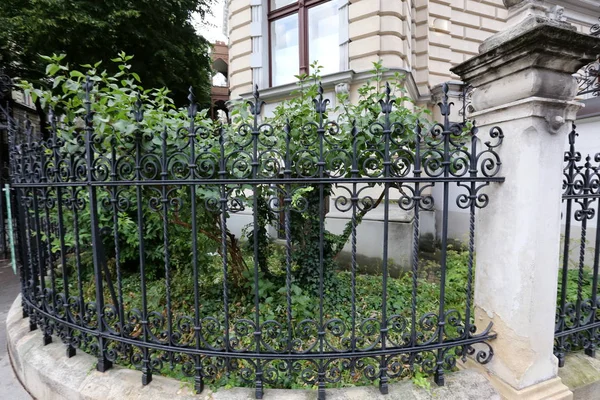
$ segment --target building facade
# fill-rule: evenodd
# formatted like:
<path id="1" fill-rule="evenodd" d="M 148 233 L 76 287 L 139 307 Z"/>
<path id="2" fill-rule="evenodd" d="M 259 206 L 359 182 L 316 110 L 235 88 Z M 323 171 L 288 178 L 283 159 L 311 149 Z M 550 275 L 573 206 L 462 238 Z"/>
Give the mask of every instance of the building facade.
<path id="1" fill-rule="evenodd" d="M 390 73 L 399 72 L 406 73 L 406 87 L 411 97 L 421 105 L 431 103 L 437 84 L 458 79 L 450 73 L 450 68 L 478 54 L 479 45 L 486 39 L 503 28 L 506 24 L 507 12 L 501 0 L 243 0 L 228 0 L 228 27 L 230 55 L 229 79 L 232 99 L 248 95 L 255 84 L 268 98 L 277 99 L 288 94 L 297 74 L 310 72 L 310 63 L 317 60 L 322 67 L 323 82 L 326 89 L 332 90 L 338 85 L 348 85 L 351 95 L 368 76 L 374 62 L 380 60 Z M 588 31 L 600 15 L 600 5 L 594 0 L 546 1 L 550 12 L 558 13 L 583 32 Z M 564 7 L 564 11 L 559 8 L 552 10 L 553 6 Z"/>
<path id="2" fill-rule="evenodd" d="M 443 82 L 450 82 L 450 94 L 456 105 L 461 103 L 462 84 L 450 69 L 478 54 L 483 41 L 506 27 L 508 12 L 501 0 L 228 0 L 229 62 L 229 81 L 232 99 L 250 97 L 254 85 L 258 86 L 262 97 L 267 103 L 264 114 L 268 115 L 278 100 L 286 98 L 295 86 L 296 75 L 310 72 L 310 64 L 317 60 L 322 67 L 322 82 L 328 99 L 335 105 L 335 91 L 349 91 L 351 101 L 358 99 L 357 89 L 370 77 L 374 62 L 381 61 L 390 77 L 397 72 L 404 74 L 406 91 L 418 106 L 430 109 L 436 119 L 440 120 L 437 108 Z M 550 18 L 569 21 L 580 32 L 588 34 L 600 15 L 600 3 L 596 0 L 539 1 Z M 600 130 L 600 104 L 597 97 L 587 93 L 581 100 L 587 105 L 579 115 L 580 148 L 590 147 L 590 152 L 600 152 L 600 140 L 593 135 Z M 449 208 L 450 237 L 462 241 L 468 234 L 468 215 L 455 204 Z M 390 228 L 393 239 L 405 243 L 411 243 L 412 213 L 398 211 Z M 365 237 L 370 237 L 374 243 L 382 241 L 380 223 L 382 210 L 374 209 L 359 227 Z M 421 235 L 430 235 L 434 240 L 439 236 L 441 213 L 435 210 L 421 215 Z M 334 207 L 330 207 L 326 228 L 334 232 L 342 230 L 348 217 L 336 214 Z M 392 258 L 405 265 L 408 253 L 399 248 Z M 441 188 L 435 187 L 431 191 L 436 203 L 442 194 Z M 375 257 L 368 245 L 359 252 L 369 257 Z M 458 121 L 460 107 L 455 107 L 451 118 Z"/>

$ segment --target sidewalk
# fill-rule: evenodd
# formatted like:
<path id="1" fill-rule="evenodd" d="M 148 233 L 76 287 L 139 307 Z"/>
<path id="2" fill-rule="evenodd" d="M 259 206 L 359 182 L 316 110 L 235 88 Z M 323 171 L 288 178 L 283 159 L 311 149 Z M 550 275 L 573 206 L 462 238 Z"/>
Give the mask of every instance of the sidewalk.
<path id="1" fill-rule="evenodd" d="M 0 399 L 21 400 L 31 400 L 32 398 L 22 387 L 20 383 L 16 378 L 13 372 L 7 352 L 6 333 L 6 318 L 11 305 L 20 290 L 20 285 L 18 276 L 14 275 L 10 263 L 6 260 L 0 260 Z"/>

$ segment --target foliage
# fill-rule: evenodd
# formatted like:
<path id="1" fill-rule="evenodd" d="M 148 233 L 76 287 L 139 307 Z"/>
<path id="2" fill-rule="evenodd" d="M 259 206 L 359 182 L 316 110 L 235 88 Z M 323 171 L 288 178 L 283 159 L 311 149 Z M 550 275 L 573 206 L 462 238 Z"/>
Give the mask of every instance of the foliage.
<path id="1" fill-rule="evenodd" d="M 145 243 L 146 279 L 147 309 L 163 315 L 169 298 L 173 320 L 196 313 L 221 321 L 225 319 L 223 286 L 226 271 L 229 277 L 230 320 L 255 320 L 254 299 L 259 297 L 259 322 L 287 320 L 289 295 L 292 323 L 320 318 L 318 303 L 323 305 L 323 319 L 338 319 L 347 327 L 353 319 L 379 321 L 382 317 L 382 299 L 383 281 L 381 275 L 358 275 L 355 288 L 351 273 L 337 271 L 336 258 L 352 233 L 350 223 L 339 236 L 324 229 L 325 204 L 334 193 L 330 185 L 292 185 L 291 203 L 304 211 L 290 212 L 292 278 L 288 288 L 287 249 L 271 242 L 266 230 L 279 216 L 268 205 L 279 192 L 271 185 L 240 185 L 227 197 L 251 207 L 256 203 L 257 224 L 246 229 L 247 245 L 241 245 L 238 238 L 222 226 L 219 212 L 211 212 L 202 207 L 215 194 L 209 187 L 197 185 L 172 186 L 172 198 L 182 205 L 175 210 L 154 209 L 148 204 L 163 195 L 151 186 L 122 185 L 118 194 L 130 202 L 115 214 L 113 207 L 115 192 L 109 187 L 98 192 L 100 226 L 115 227 L 105 232 L 102 240 L 112 281 L 116 281 L 125 311 L 141 307 L 141 276 L 139 270 L 140 220 L 137 207 L 141 204 L 142 235 Z M 40 101 L 43 106 L 52 108 L 58 117 L 51 130 L 68 145 L 59 150 L 62 158 L 83 158 L 83 120 L 91 114 L 96 145 L 107 161 L 134 156 L 141 145 L 145 153 L 155 155 L 164 148 L 175 154 L 189 144 L 190 132 L 198 133 L 199 145 L 208 155 L 219 158 L 220 151 L 235 155 L 252 132 L 254 120 L 244 105 L 237 105 L 232 113 L 233 125 L 224 127 L 208 119 L 205 111 L 196 112 L 194 103 L 187 110 L 176 107 L 166 89 L 144 89 L 137 74 L 132 71 L 132 57 L 122 53 L 114 60 L 118 73 L 101 70 L 102 64 L 84 65 L 85 71 L 70 68 L 63 54 L 45 58 L 51 63 L 46 68 L 53 91 L 45 90 L 25 81 L 20 86 Z M 410 101 L 404 94 L 400 75 L 391 82 L 389 95 L 397 100 L 386 122 L 380 103 L 384 69 L 376 62 L 373 77 L 360 92 L 360 102 L 354 105 L 342 94 L 336 105 L 323 116 L 338 121 L 326 129 L 327 140 L 322 147 L 325 161 L 334 173 L 349 177 L 356 173 L 347 161 L 337 161 L 340 149 L 356 148 L 361 174 L 380 170 L 382 160 L 372 156 L 381 153 L 382 124 L 397 122 L 392 134 L 406 141 L 407 151 L 411 150 L 414 125 L 427 115 L 404 105 Z M 312 68 L 317 72 L 310 76 L 301 76 L 298 90 L 293 98 L 280 104 L 272 117 L 264 120 L 273 126 L 274 137 L 266 136 L 258 151 L 270 148 L 283 155 L 288 145 L 291 154 L 302 154 L 308 162 L 291 173 L 298 178 L 322 159 L 305 150 L 307 137 L 316 137 L 313 127 L 321 122 L 312 100 L 319 95 L 318 68 Z M 406 318 L 425 315 L 439 308 L 439 277 L 419 274 L 416 278 L 407 272 L 398 278 L 388 278 L 387 312 Z M 64 210 L 63 223 L 70 227 L 80 227 L 77 238 L 73 228 L 62 238 L 66 243 L 71 277 L 84 268 L 85 295 L 88 302 L 95 298 L 95 281 L 90 279 L 91 249 L 99 243 L 91 243 L 89 208 L 85 205 L 79 213 Z M 452 249 L 448 254 L 446 307 L 465 310 L 468 255 Z M 200 279 L 194 280 L 192 257 L 192 222 L 197 226 L 197 251 Z M 67 195 L 89 202 L 87 189 L 69 188 Z M 86 101 L 83 86 L 87 79 L 94 82 L 89 105 Z M 382 197 L 357 215 L 356 224 L 381 201 Z M 52 242 L 52 252 L 57 256 L 61 250 L 61 237 Z M 342 384 L 361 384 L 360 378 L 347 375 Z M 413 279 L 417 279 L 416 310 L 412 309 Z M 254 272 L 246 266 L 256 264 L 259 270 L 258 285 L 254 284 Z M 184 166 L 169 172 L 180 179 L 186 170 Z M 234 178 L 244 175 L 241 167 L 227 172 Z M 233 384 L 229 377 L 218 376 L 217 384 Z M 105 285 L 107 303 L 118 304 Z M 425 334 L 433 334 L 437 326 L 424 324 Z M 316 300 L 315 291 L 320 289 L 322 273 L 323 297 Z M 227 254 L 222 254 L 222 233 L 226 236 Z M 348 300 L 355 294 L 357 308 L 354 312 Z M 132 117 L 132 109 L 139 114 L 143 110 L 143 120 Z M 195 310 L 195 292 L 199 293 L 199 309 Z M 194 219 L 190 204 L 199 204 Z M 295 376 L 287 385 L 302 385 Z M 379 329 L 366 329 L 370 335 L 379 335 Z M 389 332 L 399 342 L 403 333 Z M 160 165 L 154 165 L 155 173 L 163 172 Z M 223 257 L 227 260 L 228 271 L 223 270 Z M 53 148 L 47 147 L 47 155 L 52 156 Z M 77 289 L 73 278 L 71 292 Z M 255 340 L 250 336 L 239 340 Z"/>
<path id="2" fill-rule="evenodd" d="M 287 315 L 287 289 L 278 283 L 286 272 L 282 262 L 283 248 L 276 244 L 270 244 L 267 262 L 271 277 L 261 275 L 259 284 L 260 314 L 261 323 L 268 320 L 285 322 Z M 327 290 L 324 294 L 324 316 L 327 320 L 338 318 L 349 328 L 352 320 L 350 301 L 352 297 L 352 273 L 337 271 L 335 290 Z M 368 318 L 381 319 L 381 305 L 382 275 L 356 275 L 356 319 L 361 322 Z M 447 280 L 447 292 L 460 292 L 460 296 L 446 297 L 446 308 L 458 310 L 463 316 L 465 311 L 467 266 L 468 251 L 449 248 L 447 259 L 447 276 L 455 278 Z M 422 316 L 430 312 L 435 312 L 439 306 L 439 264 L 430 262 L 421 266 L 417 278 L 417 316 Z M 173 272 L 170 284 L 171 290 L 173 321 L 182 316 L 194 314 L 194 284 L 192 276 L 183 269 Z M 406 272 L 398 278 L 388 278 L 388 313 L 407 318 L 411 317 L 412 273 Z M 292 321 L 295 325 L 304 320 L 319 320 L 319 310 L 312 290 L 292 283 L 290 292 L 292 304 Z M 223 318 L 222 281 L 199 281 L 200 303 L 199 315 Z M 254 309 L 253 294 L 245 291 L 235 291 L 230 301 L 230 321 L 254 320 Z M 124 306 L 126 310 L 141 308 L 140 282 L 139 274 L 132 273 L 123 280 Z M 166 310 L 166 279 L 157 279 L 148 282 L 146 290 L 148 295 L 148 309 L 153 310 Z M 223 375 L 216 376 L 210 383 L 213 388 L 249 385 L 234 375 Z M 348 371 L 343 371 L 344 377 L 336 386 L 369 385 L 370 381 L 360 374 L 353 375 Z M 416 366 L 409 376 L 418 387 L 430 388 L 429 376 Z M 302 388 L 307 386 L 297 373 L 286 383 L 285 388 Z M 86 282 L 86 299 L 95 299 L 94 282 Z M 185 379 L 179 371 L 165 367 L 160 373 Z M 209 268 L 219 269 L 220 257 L 211 258 Z M 248 345 L 254 340 L 252 336 L 240 336 L 243 345 Z M 424 335 L 433 333 L 425 330 Z M 430 273 L 435 268 L 433 277 Z"/>
<path id="3" fill-rule="evenodd" d="M 428 393 L 431 389 L 431 383 L 429 379 L 428 375 L 420 371 L 416 371 L 412 379 L 414 385 L 418 387 L 422 388 L 428 391 Z"/>
<path id="4" fill-rule="evenodd" d="M 309 138 L 316 136 L 315 127 L 323 122 L 327 139 L 322 142 L 324 161 L 337 176 L 351 177 L 351 158 L 355 157 L 363 177 L 382 167 L 382 159 L 371 163 L 374 154 L 384 154 L 383 143 L 380 139 L 385 122 L 381 102 L 385 100 L 384 75 L 386 71 L 381 62 L 375 62 L 372 77 L 359 90 L 359 100 L 354 104 L 350 102 L 347 94 L 338 94 L 336 105 L 322 116 L 315 109 L 314 99 L 320 96 L 320 68 L 317 62 L 311 65 L 311 75 L 298 75 L 297 90 L 293 91 L 290 98 L 279 103 L 266 123 L 271 124 L 280 136 L 276 139 L 278 143 L 286 143 L 286 138 L 280 134 L 289 134 L 289 154 L 299 154 L 305 158 L 310 169 L 319 163 L 319 155 L 307 151 Z M 352 222 L 348 222 L 342 233 L 338 235 L 331 233 L 321 226 L 329 200 L 329 196 L 333 194 L 331 185 L 293 185 L 291 191 L 302 191 L 302 196 L 306 205 L 304 213 L 292 212 L 290 224 L 294 263 L 298 266 L 295 276 L 301 286 L 318 291 L 321 274 L 326 288 L 334 287 L 335 258 L 341 251 L 351 235 Z M 398 141 L 413 137 L 413 130 L 418 123 L 427 124 L 428 111 L 417 108 L 405 93 L 402 76 L 397 73 L 389 81 L 391 99 L 396 102 L 389 116 L 389 122 L 392 126 L 392 136 Z M 380 198 L 357 215 L 356 224 L 360 223 L 368 211 L 377 207 L 383 198 L 383 189 Z M 261 215 L 269 215 L 268 202 L 262 201 L 259 208 Z M 244 118 L 241 110 L 235 110 L 231 115 Z M 273 196 L 273 191 L 265 191 L 266 196 Z M 293 171 L 298 176 L 307 171 Z M 266 243 L 264 233 L 259 243 Z M 328 119 L 336 119 L 335 123 L 327 123 Z M 264 227 L 255 227 L 263 232 Z M 276 218 L 272 215 L 264 220 Z M 393 168 L 402 168 L 394 164 Z"/>
<path id="5" fill-rule="evenodd" d="M 83 122 L 87 115 L 84 85 L 88 78 L 92 83 L 90 110 L 93 116 L 96 149 L 114 149 L 114 159 L 128 159 L 132 161 L 135 156 L 135 144 L 138 140 L 144 145 L 143 152 L 150 153 L 157 151 L 166 143 L 170 152 L 184 146 L 188 139 L 180 130 L 186 131 L 191 122 L 186 109 L 177 108 L 166 89 L 144 89 L 137 74 L 131 71 L 131 56 L 122 53 L 113 60 L 119 72 L 112 74 L 100 69 L 100 63 L 84 65 L 85 72 L 69 68 L 63 54 L 44 58 L 50 62 L 46 69 L 54 90 L 44 90 L 27 81 L 20 82 L 20 87 L 40 103 L 46 109 L 52 109 L 60 118 L 52 129 L 65 144 L 61 149 L 60 158 L 85 163 L 84 154 Z M 98 192 L 100 226 L 115 226 L 113 219 L 115 212 L 110 206 L 112 197 L 118 196 L 132 204 L 125 210 L 117 211 L 117 225 L 118 240 L 114 242 L 112 230 L 102 237 L 109 257 L 115 257 L 118 246 L 120 266 L 126 270 L 137 270 L 139 265 L 139 237 L 135 187 L 129 186 L 116 192 L 108 189 Z M 188 188 L 180 188 L 172 195 L 184 206 L 166 217 L 171 263 L 176 267 L 190 265 L 191 248 L 191 194 Z M 144 256 L 148 266 L 146 270 L 149 279 L 165 276 L 162 267 L 165 251 L 163 232 L 164 214 L 149 207 L 149 200 L 157 196 L 156 189 L 144 187 L 142 191 L 145 252 Z M 199 265 L 205 265 L 206 254 L 218 252 L 221 244 L 220 217 L 199 206 L 196 213 Z M 78 241 L 83 261 L 90 260 L 85 253 L 92 250 L 89 207 L 85 206 L 76 216 L 78 223 Z M 228 234 L 228 249 L 232 275 L 238 282 L 245 268 L 238 239 Z M 207 110 L 202 110 L 194 117 L 192 130 L 213 133 L 217 128 L 206 115 Z M 143 120 L 138 122 L 131 117 L 137 101 L 143 102 Z M 67 248 L 73 249 L 76 241 L 73 230 L 68 230 L 64 237 Z M 88 202 L 88 192 L 83 190 L 73 190 L 68 196 Z M 63 222 L 67 226 L 74 226 L 75 214 L 65 208 Z M 198 188 L 196 201 L 201 202 L 212 193 Z M 60 238 L 54 238 L 53 251 L 60 251 Z M 106 163 L 113 159 L 113 154 L 105 154 Z M 125 175 L 133 179 L 133 168 Z M 83 263 L 84 269 L 91 270 L 89 263 Z M 208 144 L 215 140 L 211 137 L 206 138 Z M 153 170 L 161 166 L 149 165 Z M 59 218 L 54 211 L 53 219 Z M 78 261 L 71 258 L 73 265 Z M 48 149 L 48 156 L 54 157 Z"/>
<path id="6" fill-rule="evenodd" d="M 39 54 L 66 53 L 65 61 L 73 66 L 87 63 L 92 58 L 103 61 L 111 74 L 119 71 L 107 62 L 119 51 L 137 55 L 132 61 L 134 68 L 150 87 L 169 87 L 177 104 L 184 104 L 189 84 L 195 88 L 202 104 L 208 104 L 210 87 L 211 65 L 208 42 L 196 33 L 191 21 L 192 13 L 199 13 L 202 19 L 213 4 L 213 0 L 163 0 L 159 1 L 133 0 L 126 2 L 115 0 L 92 1 L 76 0 L 2 0 L 0 6 L 0 58 L 6 65 L 9 75 L 40 83 L 46 82 L 45 62 Z"/>

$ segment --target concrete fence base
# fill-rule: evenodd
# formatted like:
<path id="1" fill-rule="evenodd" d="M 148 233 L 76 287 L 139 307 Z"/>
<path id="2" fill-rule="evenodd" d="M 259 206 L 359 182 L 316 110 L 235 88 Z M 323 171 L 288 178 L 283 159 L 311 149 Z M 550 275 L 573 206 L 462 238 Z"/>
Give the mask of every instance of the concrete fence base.
<path id="1" fill-rule="evenodd" d="M 71 359 L 65 356 L 65 346 L 57 340 L 46 346 L 42 346 L 42 335 L 39 329 L 30 333 L 28 319 L 22 319 L 21 300 L 19 295 L 12 306 L 7 317 L 7 334 L 8 350 L 17 376 L 31 395 L 40 400 L 151 400 L 155 399 L 188 400 L 253 400 L 253 389 L 240 388 L 232 389 L 225 389 L 214 392 L 207 389 L 201 395 L 194 394 L 192 388 L 177 380 L 155 375 L 150 385 L 142 386 L 140 372 L 116 366 L 105 373 L 95 371 L 96 358 L 80 351 Z M 497 400 L 501 398 L 493 387 L 481 373 L 471 370 L 462 370 L 448 375 L 445 387 L 436 387 L 432 384 L 431 390 L 418 387 L 409 381 L 390 385 L 390 394 L 386 396 L 381 395 L 376 387 L 357 387 L 327 390 L 327 400 L 417 400 L 434 399 L 457 400 Z M 316 391 L 305 390 L 266 389 L 264 400 L 316 400 Z"/>

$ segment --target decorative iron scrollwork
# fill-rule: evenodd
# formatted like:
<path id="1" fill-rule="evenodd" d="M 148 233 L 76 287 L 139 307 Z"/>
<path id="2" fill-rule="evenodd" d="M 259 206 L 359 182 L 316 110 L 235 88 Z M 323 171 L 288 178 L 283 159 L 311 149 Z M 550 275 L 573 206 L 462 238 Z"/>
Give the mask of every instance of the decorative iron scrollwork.
<path id="1" fill-rule="evenodd" d="M 500 149 L 505 133 L 495 126 L 483 135 L 474 124 L 449 122 L 452 108 L 446 84 L 439 107 L 445 120 L 439 123 L 397 121 L 392 117 L 397 104 L 388 84 L 379 104 L 380 116 L 370 126 L 359 129 L 355 121 L 345 124 L 328 119 L 329 104 L 320 85 L 315 93 L 313 119 L 296 125 L 275 126 L 261 120 L 264 103 L 256 89 L 248 102 L 249 120 L 234 129 L 220 126 L 214 132 L 195 122 L 198 112 L 192 90 L 185 123 L 171 131 L 145 132 L 143 99 L 138 95 L 129 116 L 137 130 L 124 137 L 96 130 L 92 102 L 98 89 L 88 77 L 84 87 L 85 130 L 68 138 L 52 112 L 49 121 L 51 136 L 46 140 L 35 140 L 31 124 L 26 125 L 25 141 L 12 142 L 12 179 L 20 200 L 22 242 L 25 247 L 22 263 L 24 305 L 33 324 L 41 328 L 47 341 L 55 334 L 66 344 L 69 356 L 79 347 L 96 355 L 102 371 L 115 362 L 126 362 L 142 370 L 142 383 L 149 383 L 153 374 L 169 366 L 195 378 L 196 390 L 201 390 L 204 381 L 231 374 L 255 385 L 259 398 L 264 384 L 282 385 L 294 378 L 317 386 L 322 399 L 326 385 L 340 382 L 345 371 L 369 380 L 378 380 L 384 393 L 389 379 L 405 377 L 418 368 L 434 375 L 437 383 L 443 384 L 445 371 L 455 368 L 457 360 L 472 357 L 482 365 L 492 359 L 492 326 L 477 327 L 472 312 L 475 212 L 492 201 L 484 190 L 491 182 L 502 182 Z M 321 205 L 332 192 L 335 211 L 348 214 L 352 273 L 345 314 L 327 304 L 322 275 L 313 299 L 315 312 L 306 317 L 292 309 L 293 216 L 315 210 L 305 194 L 311 192 Z M 445 195 L 438 206 L 446 209 L 454 203 L 470 215 L 465 309 L 448 306 L 442 288 L 435 309 L 421 310 L 419 303 L 419 267 L 420 213 L 435 210 L 433 187 L 440 187 Z M 253 315 L 236 315 L 228 249 L 236 243 L 227 228 L 234 218 L 250 216 L 257 227 L 259 192 L 268 211 L 284 216 L 281 297 L 285 298 L 278 315 L 263 314 L 256 249 L 250 262 L 256 263 L 246 300 L 255 302 Z M 388 234 L 392 211 L 409 213 L 414 218 L 407 300 L 394 305 L 387 302 L 390 257 L 387 240 L 383 246 L 380 308 L 370 312 L 357 309 L 356 275 L 358 226 L 364 215 L 380 207 L 384 209 L 383 228 Z M 171 285 L 175 270 L 171 232 L 174 225 L 186 231 L 191 244 L 191 265 L 185 273 L 193 277 L 194 301 L 183 305 Z M 219 268 L 218 308 L 203 307 L 203 268 Z M 139 269 L 139 293 L 129 294 L 122 274 L 125 262 L 132 263 L 132 254 L 124 254 L 123 244 L 132 242 L 138 249 L 134 263 Z M 165 288 L 163 297 L 147 292 L 149 253 L 160 267 Z M 160 233 L 159 255 L 144 242 L 149 230 Z M 319 249 L 325 248 L 325 213 L 318 212 Z M 212 255 L 199 254 L 202 228 Z M 219 230 L 213 239 L 205 230 L 208 223 Z M 94 281 L 94 293 L 84 292 L 86 280 Z M 446 266 L 440 265 L 440 285 L 445 283 Z M 218 264 L 210 264 L 209 257 L 218 257 Z M 126 224 L 127 238 L 120 230 Z"/>

